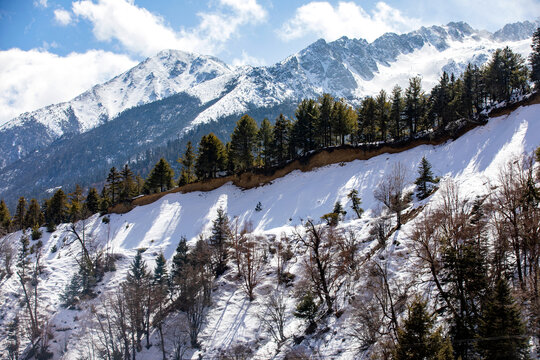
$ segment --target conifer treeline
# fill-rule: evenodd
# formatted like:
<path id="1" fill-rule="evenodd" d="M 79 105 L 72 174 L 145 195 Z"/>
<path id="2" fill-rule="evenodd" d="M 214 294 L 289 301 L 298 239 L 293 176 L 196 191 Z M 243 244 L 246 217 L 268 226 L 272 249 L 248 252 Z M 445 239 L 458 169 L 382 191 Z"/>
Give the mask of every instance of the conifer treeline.
<path id="1" fill-rule="evenodd" d="M 515 96 L 529 92 L 529 72 L 522 57 L 507 47 L 495 50 L 490 61 L 483 68 L 469 64 L 463 74 L 458 78 L 443 72 L 438 84 L 427 94 L 422 88 L 420 77 L 412 77 L 406 90 L 396 85 L 389 94 L 383 89 L 375 96 L 366 96 L 355 110 L 342 99 L 336 99 L 327 93 L 316 99 L 304 99 L 296 108 L 294 121 L 280 114 L 273 125 L 268 119 L 264 119 L 259 127 L 254 119 L 247 115 L 242 116 L 237 123 L 230 140 L 225 144 L 213 133 L 203 136 L 196 149 L 189 141 L 185 151 L 177 161 L 182 166 L 178 182 L 174 181 L 174 171 L 164 158 L 160 159 L 146 179 L 134 175 L 127 163 L 119 172 L 115 167 L 111 168 L 100 196 L 95 188 L 91 188 L 85 198 L 82 190 L 78 185 L 74 192 L 67 195 L 60 189 L 40 206 L 36 199 L 32 199 L 29 207 L 22 196 L 12 219 L 4 202 L 0 202 L 0 232 L 13 231 L 46 224 L 52 229 L 58 224 L 65 221 L 76 221 L 98 211 L 107 212 L 110 207 L 123 202 L 128 202 L 135 196 L 165 191 L 175 186 L 242 172 L 252 169 L 267 169 L 281 165 L 319 149 L 347 144 L 354 145 L 377 142 L 381 143 L 398 141 L 415 137 L 420 133 L 432 130 L 445 131 L 447 125 L 456 120 L 477 118 L 486 107 L 498 102 L 509 101 Z M 538 30 L 533 38 L 530 80 L 537 85 L 540 56 L 540 34 Z"/>

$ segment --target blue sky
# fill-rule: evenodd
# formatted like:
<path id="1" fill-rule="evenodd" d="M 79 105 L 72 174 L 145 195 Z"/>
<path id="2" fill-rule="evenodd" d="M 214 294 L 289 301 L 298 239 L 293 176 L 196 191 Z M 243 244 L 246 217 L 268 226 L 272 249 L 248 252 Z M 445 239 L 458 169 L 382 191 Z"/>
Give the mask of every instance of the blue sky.
<path id="1" fill-rule="evenodd" d="M 54 103 L 68 100 L 97 83 L 103 82 L 165 48 L 172 48 L 214 55 L 232 65 L 266 65 L 274 63 L 303 48 L 319 38 L 331 41 L 344 35 L 371 41 L 388 31 L 401 33 L 413 30 L 423 25 L 445 24 L 451 21 L 465 21 L 475 28 L 495 31 L 507 23 L 534 19 L 533 14 L 540 14 L 540 0 L 451 0 L 358 1 L 254 0 L 163 1 L 159 0 L 0 0 L 0 125 L 21 113 Z"/>

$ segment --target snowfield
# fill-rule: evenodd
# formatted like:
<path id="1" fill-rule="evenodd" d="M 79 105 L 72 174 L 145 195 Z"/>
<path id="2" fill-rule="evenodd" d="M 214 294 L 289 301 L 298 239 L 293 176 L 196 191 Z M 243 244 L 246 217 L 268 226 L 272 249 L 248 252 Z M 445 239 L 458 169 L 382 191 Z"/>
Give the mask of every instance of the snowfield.
<path id="1" fill-rule="evenodd" d="M 302 250 L 292 239 L 307 218 L 319 221 L 322 215 L 331 211 L 335 202 L 340 201 L 348 213 L 340 227 L 353 229 L 360 242 L 360 253 L 365 254 L 374 248 L 377 242 L 369 233 L 373 220 L 380 214 L 381 206 L 373 197 L 373 192 L 378 183 L 388 175 L 396 163 L 402 163 L 408 170 L 408 182 L 412 191 L 419 162 L 424 155 L 433 166 L 433 173 L 444 181 L 451 179 L 457 184 L 461 195 L 470 199 L 489 191 L 488 183 L 494 181 L 501 166 L 518 156 L 529 154 L 540 145 L 540 104 L 519 108 L 509 115 L 490 119 L 487 125 L 472 130 L 460 138 L 438 146 L 422 146 L 397 154 L 384 154 L 368 160 L 332 165 L 304 173 L 297 171 L 258 188 L 243 190 L 229 184 L 213 191 L 169 194 L 154 203 L 136 208 L 123 215 L 111 214 L 108 225 L 97 215 L 77 224 L 78 228 L 86 227 L 86 233 L 97 247 L 106 248 L 119 255 L 115 272 L 107 273 L 97 289 L 98 297 L 80 305 L 80 311 L 61 308 L 60 295 L 77 268 L 75 257 L 81 249 L 71 238 L 67 224 L 60 225 L 53 234 L 43 229 L 43 258 L 44 271 L 40 279 L 41 305 L 50 318 L 49 326 L 54 336 L 50 347 L 55 359 L 78 359 L 87 353 L 91 339 L 87 335 L 87 319 L 91 318 L 90 307 L 122 281 L 137 249 L 146 249 L 142 255 L 149 269 L 153 269 L 155 256 L 161 251 L 170 261 L 181 237 L 185 236 L 192 246 L 200 234 L 208 235 L 218 208 L 224 208 L 231 219 L 238 218 L 240 223 L 252 223 L 253 232 L 270 245 L 284 233 L 289 237 L 297 257 L 288 264 L 287 270 L 295 275 L 294 285 L 286 291 L 287 315 L 285 335 L 289 338 L 277 353 L 275 341 L 264 332 L 259 316 L 264 316 L 264 301 L 276 288 L 276 255 L 268 254 L 262 281 L 255 289 L 255 299 L 251 304 L 242 289 L 234 265 L 215 282 L 212 300 L 200 338 L 201 350 L 190 350 L 184 355 L 188 358 L 213 358 L 221 351 L 243 343 L 251 349 L 253 359 L 282 358 L 293 343 L 293 335 L 303 335 L 306 323 L 292 315 L 297 298 L 293 297 L 295 288 L 302 277 L 300 269 Z M 358 359 L 369 354 L 359 354 L 358 347 L 350 333 L 352 319 L 350 307 L 342 301 L 343 316 L 329 316 L 320 330 L 327 326 L 329 330 L 305 339 L 300 346 L 325 358 L 340 359 Z M 414 276 L 407 238 L 414 221 L 404 225 L 378 253 L 395 279 Z M 6 326 L 21 309 L 21 290 L 15 275 L 0 284 L 0 349 L 5 349 Z M 357 189 L 365 212 L 361 219 L 356 219 L 347 196 L 351 189 Z M 138 359 L 161 359 L 157 331 L 152 338 L 153 346 L 137 354 Z M 436 193 L 421 203 L 415 202 L 412 207 L 441 201 Z M 18 245 L 21 232 L 8 235 L 4 240 Z M 349 293 L 362 294 L 361 282 L 348 289 Z M 262 211 L 254 211 L 258 201 L 262 206 Z M 55 245 L 58 251 L 50 252 Z"/>

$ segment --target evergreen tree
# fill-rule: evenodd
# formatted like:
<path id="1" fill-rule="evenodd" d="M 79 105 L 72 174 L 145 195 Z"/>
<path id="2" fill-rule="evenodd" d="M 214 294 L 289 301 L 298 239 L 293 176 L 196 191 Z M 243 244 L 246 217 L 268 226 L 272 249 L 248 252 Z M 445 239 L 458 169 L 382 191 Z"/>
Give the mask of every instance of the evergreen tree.
<path id="1" fill-rule="evenodd" d="M 537 92 L 540 88 L 540 26 L 534 33 L 532 39 L 532 45 L 531 43 L 532 50 L 529 59 L 531 67 L 531 71 L 530 78 L 533 83 Z"/>
<path id="2" fill-rule="evenodd" d="M 431 96 L 431 104 L 434 115 L 438 121 L 437 120 L 437 125 L 444 128 L 451 120 L 451 110 L 450 106 L 451 96 L 451 87 L 450 80 L 447 73 L 444 71 L 440 79 L 438 84 L 432 89 Z"/>
<path id="3" fill-rule="evenodd" d="M 377 105 L 375 100 L 370 96 L 366 96 L 362 101 L 361 106 L 357 110 L 358 132 L 357 139 L 358 137 L 358 142 L 371 142 L 375 140 L 375 125 L 376 109 Z"/>
<path id="4" fill-rule="evenodd" d="M 330 94 L 326 93 L 319 98 L 319 116 L 317 120 L 317 133 L 320 139 L 318 144 L 323 147 L 328 147 L 332 145 L 332 128 L 333 118 L 334 98 Z"/>
<path id="5" fill-rule="evenodd" d="M 394 351 L 393 358 L 395 360 L 450 360 L 454 359 L 450 342 L 443 339 L 440 330 L 432 331 L 434 324 L 434 320 L 428 313 L 426 307 L 426 303 L 417 298 L 411 305 L 408 310 L 408 315 L 398 333 L 397 345 Z"/>
<path id="6" fill-rule="evenodd" d="M 68 207 L 67 198 L 65 194 L 61 188 L 55 192 L 55 194 L 46 202 L 45 219 L 47 223 L 51 228 L 67 220 L 68 211 Z"/>
<path id="7" fill-rule="evenodd" d="M 319 109 L 316 102 L 312 99 L 304 99 L 299 105 L 295 113 L 296 121 L 293 127 L 293 139 L 296 148 L 300 149 L 302 154 L 305 154 L 310 151 L 316 149 L 317 145 L 317 123 L 319 116 Z"/>
<path id="8" fill-rule="evenodd" d="M 176 249 L 175 255 L 172 260 L 171 279 L 171 284 L 176 284 L 179 276 L 183 273 L 184 269 L 188 262 L 188 252 L 187 239 L 182 236 Z"/>
<path id="9" fill-rule="evenodd" d="M 120 173 L 121 180 L 119 197 L 119 201 L 122 202 L 129 201 L 133 196 L 137 195 L 135 182 L 133 173 L 129 167 L 130 166 L 126 163 L 122 169 Z"/>
<path id="10" fill-rule="evenodd" d="M 485 75 L 488 92 L 492 101 L 508 101 L 516 90 L 523 92 L 525 90 L 527 78 L 527 69 L 524 64 L 524 61 L 520 54 L 514 53 L 508 46 L 503 49 L 498 49 L 493 53 L 492 58 L 488 63 L 486 67 L 486 71 Z"/>
<path id="11" fill-rule="evenodd" d="M 96 189 L 95 188 L 91 188 L 88 194 L 86 199 L 85 204 L 86 209 L 91 213 L 89 214 L 94 214 L 98 212 L 99 210 L 100 201 L 100 197 Z"/>
<path id="12" fill-rule="evenodd" d="M 486 302 L 484 308 L 482 319 L 480 323 L 479 332 L 478 347 L 485 359 L 502 360 L 527 359 L 528 347 L 528 338 L 526 329 L 521 317 L 521 312 L 514 300 L 511 294 L 507 281 L 503 278 L 499 278 L 496 284 L 492 294 Z"/>
<path id="13" fill-rule="evenodd" d="M 24 197 L 20 197 L 17 204 L 16 211 L 13 217 L 12 222 L 13 229 L 16 231 L 25 229 L 25 217 L 27 209 L 26 208 L 26 200 Z"/>
<path id="14" fill-rule="evenodd" d="M 174 187 L 174 172 L 167 161 L 162 157 L 156 164 L 150 173 L 148 177 L 145 182 L 145 190 L 148 192 L 162 192 L 170 189 Z"/>
<path id="15" fill-rule="evenodd" d="M 110 205 L 115 205 L 117 204 L 120 191 L 120 186 L 122 178 L 120 174 L 114 166 L 110 170 L 106 180 L 105 193 L 110 197 L 111 203 Z"/>
<path id="16" fill-rule="evenodd" d="M 424 95 L 421 88 L 421 77 L 414 77 L 409 80 L 409 86 L 406 90 L 405 99 L 405 115 L 409 132 L 409 136 L 413 136 L 417 132 L 417 128 L 421 120 L 423 113 L 423 107 L 422 109 L 423 99 Z"/>
<path id="17" fill-rule="evenodd" d="M 387 140 L 388 129 L 388 125 L 390 114 L 390 105 L 387 100 L 387 95 L 385 91 L 381 90 L 377 96 L 375 100 L 376 104 L 376 123 L 378 128 L 378 132 L 380 136 L 378 140 L 384 141 L 383 142 Z"/>
<path id="18" fill-rule="evenodd" d="M 333 126 L 333 134 L 340 139 L 340 144 L 343 145 L 345 144 L 345 137 L 352 133 L 356 120 L 356 115 L 354 111 L 350 106 L 345 103 L 342 98 L 334 103 L 334 108 L 333 115 L 334 119 Z"/>
<path id="19" fill-rule="evenodd" d="M 281 113 L 276 120 L 274 127 L 273 138 L 273 142 L 272 147 L 275 161 L 279 165 L 290 159 L 290 146 L 291 134 L 292 126 L 290 120 L 286 119 Z"/>
<path id="20" fill-rule="evenodd" d="M 358 191 L 355 189 L 353 189 L 349 192 L 348 197 L 351 201 L 351 207 L 356 214 L 359 219 L 361 217 L 364 210 L 360 207 L 361 203 L 361 199 L 358 195 Z"/>
<path id="21" fill-rule="evenodd" d="M 180 175 L 179 184 L 177 185 L 182 186 L 194 182 L 196 178 L 195 175 L 195 156 L 193 148 L 191 141 L 188 141 L 184 155 L 176 161 L 182 165 L 182 169 Z"/>
<path id="22" fill-rule="evenodd" d="M 43 224 L 44 220 L 44 216 L 41 210 L 41 207 L 36 199 L 31 199 L 28 209 L 25 215 L 24 224 L 25 228 L 31 227 L 30 228 L 38 227 Z"/>
<path id="23" fill-rule="evenodd" d="M 71 222 L 75 222 L 79 220 L 83 217 L 83 203 L 84 201 L 83 190 L 77 183 L 75 190 L 69 194 L 70 202 L 68 213 L 69 213 L 69 218 Z"/>
<path id="24" fill-rule="evenodd" d="M 273 130 L 273 127 L 270 122 L 266 117 L 262 122 L 259 130 L 257 134 L 257 149 L 258 147 L 257 156 L 257 165 L 267 169 L 270 165 L 271 167 L 272 159 Z"/>
<path id="25" fill-rule="evenodd" d="M 233 164 L 235 172 L 242 172 L 253 167 L 254 161 L 254 156 L 256 149 L 258 128 L 254 119 L 247 115 L 244 115 L 236 124 L 236 126 L 231 135 L 231 141 L 229 157 Z"/>
<path id="26" fill-rule="evenodd" d="M 308 292 L 302 297 L 296 306 L 296 308 L 293 314 L 295 317 L 302 318 L 308 320 L 309 324 L 311 325 L 315 324 L 315 319 L 317 315 L 318 311 L 318 306 L 311 292 Z"/>
<path id="27" fill-rule="evenodd" d="M 223 274 L 227 267 L 228 247 L 229 247 L 230 231 L 229 219 L 226 212 L 221 207 L 217 211 L 217 217 L 213 220 L 212 233 L 209 239 L 209 243 L 213 250 L 214 266 L 213 266 L 216 276 Z"/>
<path id="28" fill-rule="evenodd" d="M 433 189 L 433 184 L 437 181 L 433 178 L 433 174 L 431 170 L 431 165 L 428 161 L 424 156 L 421 161 L 418 172 L 418 177 L 415 182 L 416 186 L 416 194 L 418 199 L 422 200 L 429 196 Z"/>
<path id="29" fill-rule="evenodd" d="M 0 200 L 0 233 L 5 232 L 3 233 L 7 233 L 9 230 L 11 222 L 11 216 L 8 208 L 4 200 Z"/>
<path id="30" fill-rule="evenodd" d="M 196 165 L 196 173 L 199 178 L 206 179 L 215 178 L 218 171 L 221 171 L 225 169 L 227 162 L 227 158 L 224 145 L 212 132 L 210 134 L 203 136 L 198 147 L 198 155 Z"/>
<path id="31" fill-rule="evenodd" d="M 163 254 L 164 253 L 159 253 L 156 257 L 156 265 L 154 269 L 153 278 L 153 284 L 155 285 L 166 286 L 168 283 L 169 278 L 168 277 L 167 269 L 166 264 L 166 260 Z"/>
<path id="32" fill-rule="evenodd" d="M 402 117 L 404 109 L 402 94 L 402 90 L 400 86 L 395 86 L 392 91 L 392 95 L 390 113 L 389 117 L 391 136 L 396 140 L 401 137 L 402 123 Z"/>

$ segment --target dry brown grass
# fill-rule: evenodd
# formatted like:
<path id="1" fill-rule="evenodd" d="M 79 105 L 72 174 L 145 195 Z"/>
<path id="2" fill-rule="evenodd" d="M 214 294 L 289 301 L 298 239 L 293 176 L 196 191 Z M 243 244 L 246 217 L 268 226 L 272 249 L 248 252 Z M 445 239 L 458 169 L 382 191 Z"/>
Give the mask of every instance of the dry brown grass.
<path id="1" fill-rule="evenodd" d="M 116 213 L 124 213 L 130 210 L 135 206 L 147 205 L 156 201 L 167 194 L 180 192 L 185 193 L 196 191 L 212 191 L 231 181 L 235 186 L 244 189 L 250 189 L 267 184 L 296 170 L 307 172 L 320 167 L 338 163 L 343 163 L 358 160 L 366 160 L 382 154 L 391 154 L 405 151 L 421 145 L 438 145 L 460 136 L 479 125 L 479 124 L 470 123 L 456 134 L 418 139 L 400 144 L 388 144 L 380 146 L 362 147 L 355 147 L 347 146 L 321 150 L 306 158 L 294 161 L 274 170 L 270 173 L 265 173 L 261 171 L 250 172 L 197 182 L 172 189 L 165 192 L 143 196 L 133 200 L 131 205 L 116 206 L 110 211 Z M 520 106 L 540 103 L 540 93 L 535 93 L 530 98 L 517 103 L 511 104 L 504 108 L 496 109 L 489 113 L 490 118 L 509 114 Z"/>

